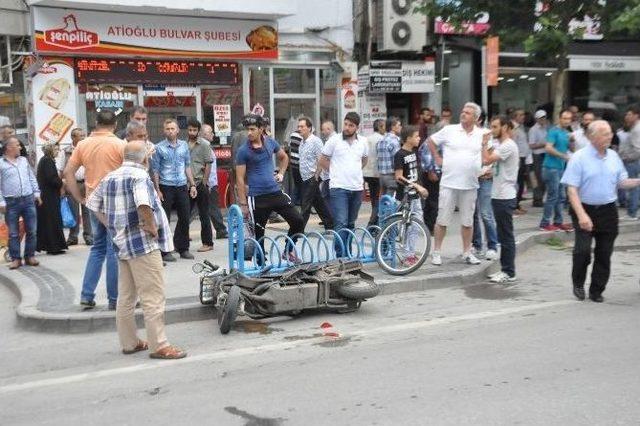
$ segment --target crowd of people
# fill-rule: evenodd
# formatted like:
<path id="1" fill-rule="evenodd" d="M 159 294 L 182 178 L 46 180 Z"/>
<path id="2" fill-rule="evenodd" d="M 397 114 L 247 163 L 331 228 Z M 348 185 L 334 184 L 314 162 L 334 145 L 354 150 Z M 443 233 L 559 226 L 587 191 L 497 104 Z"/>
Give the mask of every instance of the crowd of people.
<path id="1" fill-rule="evenodd" d="M 523 109 L 512 109 L 488 119 L 478 105 L 468 101 L 461 110 L 458 123 L 453 124 L 452 111 L 444 107 L 438 120 L 430 108 L 422 108 L 419 125 L 407 125 L 395 116 L 373 122 L 374 132 L 366 138 L 359 133 L 360 115 L 352 112 L 345 114 L 339 134 L 331 121 L 322 122 L 318 136 L 311 118 L 298 116 L 296 131 L 290 136 L 287 151 L 270 135 L 269 124 L 261 115 L 249 114 L 242 119 L 242 130 L 233 137 L 236 201 L 255 228 L 255 239 L 262 240 L 268 220 L 276 213 L 290 226 L 283 258 L 292 263 L 300 262 L 295 249 L 296 237 L 305 231 L 313 208 L 320 217 L 322 225 L 347 241 L 354 230 L 366 188 L 373 206 L 367 224 L 378 224 L 378 201 L 383 194 L 407 201 L 413 213 L 422 216 L 435 241 L 430 263 L 442 266 L 441 250 L 448 229 L 454 222 L 454 211 L 459 211 L 464 262 L 473 265 L 500 257 L 501 270 L 489 277 L 492 282 L 505 283 L 516 281 L 513 216 L 528 214 L 524 207 L 525 191 L 532 195 L 532 206 L 544 208 L 539 226 L 542 231 L 576 231 L 572 277 L 575 297 L 583 301 L 587 267 L 591 261 L 591 240 L 596 239 L 595 258 L 589 297 L 600 302 L 610 272 L 610 258 L 617 232 L 618 203 L 626 203 L 627 220 L 637 220 L 640 179 L 640 108 L 630 106 L 625 116 L 625 126 L 614 134 L 610 125 L 590 111 L 562 110 L 555 125 L 551 125 L 544 110 L 536 110 L 531 119 Z M 37 265 L 36 250 L 56 255 L 79 243 L 80 226 L 85 244 L 91 246 L 84 273 L 80 303 L 85 310 L 94 308 L 96 287 L 106 262 L 106 283 L 109 309 L 115 310 L 122 351 L 127 354 L 149 349 L 153 358 L 172 359 L 187 356 L 184 351 L 168 343 L 164 330 L 164 288 L 163 267 L 177 258 L 191 259 L 189 229 L 192 213 L 197 210 L 201 226 L 201 252 L 212 251 L 215 239 L 229 237 L 219 208 L 213 128 L 192 118 L 187 123 L 187 140 L 180 140 L 178 121 L 169 118 L 163 122 L 164 139 L 154 144 L 148 140 L 146 108 L 136 107 L 127 126 L 116 134 L 117 116 L 111 111 L 98 111 L 94 130 L 88 136 L 80 127 L 71 131 L 72 144 L 62 150 L 57 144 L 45 144 L 35 174 L 25 155 L 24 146 L 8 126 L 1 128 L 0 205 L 9 229 L 10 269 Z M 65 239 L 60 208 L 61 196 L 68 196 L 76 223 Z M 139 299 L 143 310 L 149 341 L 137 338 L 133 311 Z M 281 189 L 288 169 L 294 183 L 290 190 L 297 202 Z M 335 238 L 336 257 L 346 256 L 345 245 Z M 418 259 L 410 249 L 401 261 L 411 265 Z M 173 209 L 178 214 L 174 232 L 168 226 Z M 571 223 L 563 221 L 565 206 L 570 206 Z M 20 218 L 24 224 L 24 249 L 21 253 Z"/>

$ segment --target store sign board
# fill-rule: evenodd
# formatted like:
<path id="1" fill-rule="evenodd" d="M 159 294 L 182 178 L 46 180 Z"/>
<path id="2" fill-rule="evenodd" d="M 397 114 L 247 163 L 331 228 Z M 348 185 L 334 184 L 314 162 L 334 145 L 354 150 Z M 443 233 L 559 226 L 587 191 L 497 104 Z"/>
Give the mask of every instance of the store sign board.
<path id="1" fill-rule="evenodd" d="M 435 63 L 431 59 L 424 62 L 379 61 L 372 61 L 370 65 L 369 74 L 369 91 L 373 93 L 427 93 L 435 91 Z"/>
<path id="2" fill-rule="evenodd" d="M 601 58 L 569 58 L 569 69 L 573 71 L 611 72 L 632 71 L 640 71 L 640 58 Z"/>
<path id="3" fill-rule="evenodd" d="M 31 78 L 27 78 L 25 86 L 27 103 L 27 112 L 29 127 L 29 147 L 33 155 L 30 159 L 34 162 L 42 156 L 41 145 L 48 143 L 55 143 L 63 146 L 71 144 L 70 132 L 77 124 L 77 107 L 73 65 L 71 60 L 63 58 L 45 58 L 45 62 L 36 75 Z"/>
<path id="4" fill-rule="evenodd" d="M 499 63 L 499 37 L 488 37 L 486 43 L 486 78 L 487 86 L 494 87 L 498 85 Z"/>
<path id="5" fill-rule="evenodd" d="M 96 112 L 103 110 L 112 110 L 117 116 L 124 110 L 127 102 L 133 102 L 137 96 L 129 90 L 117 85 L 97 85 L 95 86 L 89 86 L 85 94 L 87 102 L 94 102 Z"/>
<path id="6" fill-rule="evenodd" d="M 34 36 L 36 50 L 41 53 L 88 55 L 108 55 L 154 57 L 278 59 L 278 35 L 276 21 L 241 20 L 158 15 L 151 15 L 42 7 L 33 7 Z"/>

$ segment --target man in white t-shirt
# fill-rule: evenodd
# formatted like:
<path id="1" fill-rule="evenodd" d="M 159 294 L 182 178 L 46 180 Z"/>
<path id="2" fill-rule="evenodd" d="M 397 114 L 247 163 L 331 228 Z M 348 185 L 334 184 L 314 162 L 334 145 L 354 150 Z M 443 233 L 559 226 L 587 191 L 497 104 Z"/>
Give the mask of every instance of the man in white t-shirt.
<path id="1" fill-rule="evenodd" d="M 495 168 L 492 191 L 492 205 L 496 222 L 498 239 L 501 247 L 500 261 L 501 265 L 501 271 L 490 276 L 491 282 L 503 283 L 515 281 L 515 260 L 516 250 L 513 226 L 513 214 L 517 204 L 517 182 L 520 163 L 518 145 L 510 138 L 514 125 L 505 115 L 491 119 L 491 135 L 486 134 L 483 143 L 483 165 L 495 164 Z M 489 149 L 490 135 L 500 143 L 490 153 Z"/>
<path id="2" fill-rule="evenodd" d="M 595 114 L 591 111 L 585 111 L 582 115 L 580 127 L 572 133 L 573 138 L 573 142 L 574 152 L 576 152 L 583 148 L 587 146 L 591 143 L 586 134 L 586 130 L 591 123 L 595 120 Z"/>
<path id="3" fill-rule="evenodd" d="M 345 115 L 342 133 L 332 136 L 323 147 L 319 163 L 322 168 L 329 171 L 330 177 L 330 206 L 334 222 L 334 229 L 340 236 L 345 246 L 349 241 L 349 233 L 342 229 L 354 229 L 362 199 L 364 181 L 362 169 L 367 163 L 368 151 L 367 142 L 365 138 L 357 134 L 360 118 L 356 112 L 350 112 Z M 335 248 L 337 257 L 344 257 L 349 253 L 343 253 L 342 246 L 336 238 Z"/>
<path id="4" fill-rule="evenodd" d="M 476 203 L 478 183 L 482 162 L 481 155 L 483 135 L 485 130 L 475 125 L 481 113 L 481 107 L 474 103 L 468 102 L 464 106 L 460 115 L 460 124 L 446 126 L 428 138 L 429 147 L 437 165 L 442 167 L 442 174 L 440 185 L 438 215 L 435 228 L 435 245 L 431 263 L 438 266 L 442 264 L 440 251 L 447 229 L 451 222 L 455 207 L 459 206 L 463 247 L 463 258 L 467 263 L 475 265 L 481 263 L 471 252 L 471 246 L 473 230 L 473 219 Z M 444 147 L 442 157 L 439 152 L 440 147 Z"/>

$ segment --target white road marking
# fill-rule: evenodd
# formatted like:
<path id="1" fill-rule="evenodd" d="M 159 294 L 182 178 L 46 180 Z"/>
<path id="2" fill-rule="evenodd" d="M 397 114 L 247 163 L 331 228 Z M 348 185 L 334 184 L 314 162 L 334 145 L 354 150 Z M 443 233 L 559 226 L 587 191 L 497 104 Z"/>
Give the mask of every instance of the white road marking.
<path id="1" fill-rule="evenodd" d="M 52 386 L 83 382 L 106 377 L 110 377 L 149 370 L 172 367 L 205 361 L 210 361 L 276 351 L 302 346 L 308 346 L 320 342 L 326 341 L 327 337 L 321 336 L 302 340 L 281 342 L 251 347 L 234 349 L 191 356 L 183 359 L 168 362 L 156 361 L 149 361 L 136 365 L 102 370 L 47 379 L 37 380 L 0 386 L 0 394 L 4 394 Z M 490 318 L 518 313 L 527 311 L 544 309 L 567 305 L 575 304 L 575 300 L 561 300 L 559 301 L 547 302 L 472 313 L 456 316 L 440 318 L 429 318 L 408 323 L 397 324 L 350 332 L 342 334 L 341 338 L 385 334 L 420 329 L 468 321 Z"/>

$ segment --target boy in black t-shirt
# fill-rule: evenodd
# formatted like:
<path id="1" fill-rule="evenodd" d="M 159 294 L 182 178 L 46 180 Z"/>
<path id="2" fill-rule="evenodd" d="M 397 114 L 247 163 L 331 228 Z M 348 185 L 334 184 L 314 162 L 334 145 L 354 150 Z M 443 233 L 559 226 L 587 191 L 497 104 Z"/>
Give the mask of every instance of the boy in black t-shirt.
<path id="1" fill-rule="evenodd" d="M 421 198 L 426 198 L 429 192 L 422 186 L 418 184 L 420 173 L 417 153 L 417 149 L 420 142 L 419 130 L 417 126 L 407 126 L 402 128 L 401 137 L 402 147 L 394 156 L 394 167 L 395 179 L 399 184 L 396 191 L 396 199 L 402 201 L 404 197 L 404 192 L 408 190 L 408 197 L 406 201 L 411 204 L 411 212 L 421 218 L 423 217 L 422 204 Z M 408 243 L 407 247 L 398 247 L 398 253 L 404 258 L 403 262 L 409 265 L 413 264 L 418 260 L 415 254 L 415 241 L 418 235 L 418 231 L 414 225 L 411 225 L 408 230 Z"/>

